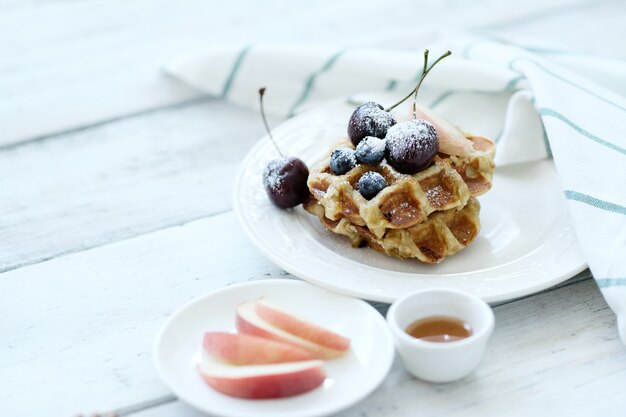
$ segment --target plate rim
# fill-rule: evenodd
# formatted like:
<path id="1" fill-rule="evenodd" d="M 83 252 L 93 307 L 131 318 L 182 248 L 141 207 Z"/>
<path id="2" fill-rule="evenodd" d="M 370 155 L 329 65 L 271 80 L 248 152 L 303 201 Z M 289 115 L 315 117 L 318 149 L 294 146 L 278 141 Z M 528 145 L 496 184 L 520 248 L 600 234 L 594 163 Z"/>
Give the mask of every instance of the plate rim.
<path id="1" fill-rule="evenodd" d="M 370 304 L 363 300 L 318 287 L 309 282 L 298 279 L 280 278 L 271 278 L 252 281 L 240 282 L 215 289 L 200 295 L 182 305 L 173 312 L 160 327 L 155 337 L 152 347 L 152 360 L 160 379 L 174 394 L 181 401 L 204 413 L 222 417 L 233 417 L 256 416 L 256 413 L 246 414 L 225 412 L 221 409 L 214 409 L 208 410 L 194 400 L 192 396 L 187 396 L 184 390 L 179 390 L 168 377 L 160 359 L 160 348 L 164 335 L 178 316 L 185 311 L 199 304 L 224 292 L 235 291 L 244 288 L 276 284 L 288 286 L 295 286 L 304 288 L 311 286 L 323 291 L 327 291 L 334 296 L 345 298 L 372 310 L 372 319 L 378 322 L 379 328 L 383 329 L 384 341 L 390 353 L 384 358 L 387 362 L 383 364 L 383 371 L 378 381 L 347 402 L 340 405 L 336 408 L 299 412 L 298 417 L 321 417 L 344 410 L 365 399 L 381 385 L 388 375 L 393 365 L 396 353 L 394 340 L 384 316 Z M 273 414 L 278 417 L 283 415 L 279 411 Z M 289 413 L 284 416 L 293 417 L 294 413 Z M 382 360 L 378 356 L 377 361 Z M 270 401 L 279 401 L 275 399 Z"/>

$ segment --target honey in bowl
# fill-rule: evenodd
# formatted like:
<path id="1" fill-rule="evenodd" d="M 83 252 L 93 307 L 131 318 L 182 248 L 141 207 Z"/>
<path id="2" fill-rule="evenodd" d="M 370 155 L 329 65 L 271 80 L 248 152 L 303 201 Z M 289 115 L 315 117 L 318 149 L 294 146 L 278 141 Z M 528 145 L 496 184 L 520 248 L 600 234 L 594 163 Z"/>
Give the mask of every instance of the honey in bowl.
<path id="1" fill-rule="evenodd" d="M 405 331 L 411 336 L 425 341 L 441 343 L 445 343 L 457 341 L 471 336 L 472 332 L 471 326 L 467 323 L 454 317 L 442 316 L 431 316 L 422 319 L 416 320 L 407 327 Z"/>

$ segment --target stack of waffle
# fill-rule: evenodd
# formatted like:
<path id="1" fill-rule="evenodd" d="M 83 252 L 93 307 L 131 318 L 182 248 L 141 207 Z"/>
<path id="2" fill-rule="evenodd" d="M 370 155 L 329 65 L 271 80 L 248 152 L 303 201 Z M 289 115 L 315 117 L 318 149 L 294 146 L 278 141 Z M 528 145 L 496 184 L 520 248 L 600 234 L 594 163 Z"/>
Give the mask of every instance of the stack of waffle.
<path id="1" fill-rule="evenodd" d="M 319 217 L 323 225 L 332 232 L 347 236 L 355 247 L 369 246 L 378 251 L 399 258 L 415 258 L 427 263 L 438 263 L 469 245 L 479 232 L 480 226 L 479 216 L 480 206 L 475 197 L 483 194 L 491 188 L 494 165 L 495 145 L 491 140 L 481 137 L 466 135 L 472 145 L 460 155 L 437 154 L 433 164 L 426 169 L 413 175 L 401 174 L 384 160 L 376 165 L 359 164 L 344 175 L 334 175 L 330 169 L 330 155 L 313 169 L 309 176 L 308 185 L 311 195 L 303 206 L 307 211 Z M 357 184 L 362 175 L 369 171 L 375 171 L 383 176 L 389 185 L 368 202 L 358 191 Z M 346 138 L 331 149 L 344 148 L 355 148 Z"/>

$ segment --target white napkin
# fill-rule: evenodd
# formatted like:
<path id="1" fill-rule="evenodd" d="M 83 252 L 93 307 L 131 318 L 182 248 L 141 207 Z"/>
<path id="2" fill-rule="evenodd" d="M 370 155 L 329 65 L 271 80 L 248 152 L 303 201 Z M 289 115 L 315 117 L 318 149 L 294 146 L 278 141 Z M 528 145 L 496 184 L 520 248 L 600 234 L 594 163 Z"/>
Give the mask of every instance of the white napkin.
<path id="1" fill-rule="evenodd" d="M 168 73 L 206 92 L 232 102 L 258 109 L 258 87 L 267 86 L 266 111 L 290 116 L 331 98 L 375 91 L 397 91 L 399 98 L 411 90 L 422 69 L 422 54 L 425 46 L 431 50 L 431 60 L 447 49 L 453 50 L 453 56 L 443 61 L 429 74 L 419 100 L 466 130 L 495 137 L 498 143 L 496 163 L 502 165 L 553 157 L 581 246 L 589 266 L 607 302 L 616 314 L 621 338 L 626 344 L 626 125 L 626 62 L 550 48 L 540 44 L 518 45 L 492 35 L 464 35 L 446 38 L 429 35 L 424 37 L 405 34 L 382 48 L 291 45 L 236 45 L 218 46 L 176 58 L 165 68 Z M 464 111 L 468 106 L 484 109 L 484 117 L 468 119 Z"/>

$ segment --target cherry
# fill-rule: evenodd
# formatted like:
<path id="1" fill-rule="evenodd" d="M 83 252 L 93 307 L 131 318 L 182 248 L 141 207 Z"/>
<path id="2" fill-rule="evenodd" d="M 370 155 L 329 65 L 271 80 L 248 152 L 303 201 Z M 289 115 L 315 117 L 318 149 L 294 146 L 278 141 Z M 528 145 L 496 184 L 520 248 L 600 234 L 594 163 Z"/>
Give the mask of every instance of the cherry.
<path id="1" fill-rule="evenodd" d="M 305 163 L 300 159 L 293 157 L 282 157 L 271 161 L 266 167 L 263 173 L 263 185 L 271 201 L 277 206 L 281 208 L 287 208 L 294 207 L 304 202 L 309 194 L 307 183 L 309 172 Z"/>
<path id="2" fill-rule="evenodd" d="M 307 183 L 309 171 L 306 165 L 301 159 L 293 157 L 285 157 L 277 145 L 272 135 L 266 119 L 263 104 L 263 97 L 266 89 L 262 87 L 259 91 L 260 109 L 262 118 L 267 132 L 271 140 L 281 157 L 270 161 L 263 172 L 263 183 L 266 193 L 273 204 L 280 208 L 284 209 L 294 207 L 304 202 L 307 198 L 309 194 Z"/>
<path id="3" fill-rule="evenodd" d="M 413 95 L 413 120 L 396 124 L 388 130 L 386 137 L 386 157 L 388 162 L 401 173 L 414 174 L 428 167 L 432 162 L 438 150 L 439 143 L 435 127 L 429 121 L 417 119 L 417 95 L 422 82 L 433 67 L 440 61 L 451 54 L 450 50 L 438 58 L 432 65 L 428 68 L 428 50 L 424 51 L 424 64 L 422 74 L 418 83 L 410 94 L 389 109 L 392 109 Z"/>
<path id="4" fill-rule="evenodd" d="M 360 141 L 367 136 L 371 136 L 379 138 L 384 138 L 388 129 L 396 123 L 394 117 L 384 109 L 381 105 L 374 102 L 367 102 L 357 107 L 351 116 L 348 125 L 348 134 L 353 145 L 357 146 Z"/>
<path id="5" fill-rule="evenodd" d="M 414 174 L 428 167 L 432 162 L 437 152 L 438 146 L 438 140 L 435 127 L 428 121 L 420 119 L 416 119 L 401 123 L 394 126 L 388 131 L 386 141 L 387 141 L 386 154 L 387 161 L 395 168 L 399 171 L 406 174 Z"/>

